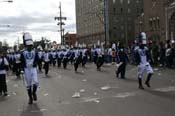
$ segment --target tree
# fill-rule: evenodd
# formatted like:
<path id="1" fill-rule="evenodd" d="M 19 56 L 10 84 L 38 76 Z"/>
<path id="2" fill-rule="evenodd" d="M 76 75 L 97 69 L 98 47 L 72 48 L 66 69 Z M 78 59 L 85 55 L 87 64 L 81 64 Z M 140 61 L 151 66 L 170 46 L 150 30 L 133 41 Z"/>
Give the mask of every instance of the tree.
<path id="1" fill-rule="evenodd" d="M 2 45 L 2 46 L 6 47 L 10 47 L 9 46 L 6 39 L 4 39 Z"/>

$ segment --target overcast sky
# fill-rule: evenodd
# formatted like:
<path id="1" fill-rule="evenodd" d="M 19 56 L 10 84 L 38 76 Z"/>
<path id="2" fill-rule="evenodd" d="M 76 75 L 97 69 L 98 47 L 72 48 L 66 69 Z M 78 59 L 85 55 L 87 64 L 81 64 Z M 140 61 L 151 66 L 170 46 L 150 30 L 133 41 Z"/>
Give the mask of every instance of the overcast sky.
<path id="1" fill-rule="evenodd" d="M 62 15 L 68 18 L 65 22 L 65 28 L 66 32 L 76 32 L 75 21 L 75 0 L 13 0 L 15 2 L 11 3 L 1 2 L 5 0 L 0 0 L 0 41 L 3 41 L 5 38 L 9 44 L 12 45 L 14 44 L 18 37 L 20 38 L 20 42 L 22 42 L 22 32 L 27 31 L 25 32 L 30 32 L 32 35 L 34 40 L 38 40 L 43 36 L 55 41 L 60 42 L 60 33 L 56 31 L 60 29 L 57 25 L 57 21 L 55 21 L 53 17 L 58 16 L 59 11 L 58 6 L 59 8 L 59 2 L 61 1 L 62 7 Z M 6 27 L 6 25 L 10 25 L 10 27 Z"/>

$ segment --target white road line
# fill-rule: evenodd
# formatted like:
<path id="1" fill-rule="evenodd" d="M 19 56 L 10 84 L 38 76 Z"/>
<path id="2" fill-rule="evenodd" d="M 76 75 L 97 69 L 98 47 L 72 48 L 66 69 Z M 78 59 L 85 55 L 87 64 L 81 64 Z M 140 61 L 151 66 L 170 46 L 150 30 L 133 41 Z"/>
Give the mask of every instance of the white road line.
<path id="1" fill-rule="evenodd" d="M 113 97 L 117 98 L 124 98 L 136 96 L 136 92 L 126 92 L 122 93 L 119 93 Z"/>
<path id="2" fill-rule="evenodd" d="M 92 102 L 99 103 L 101 101 L 99 99 L 101 98 L 91 97 L 85 97 L 81 99 L 84 100 L 81 102 Z"/>
<path id="3" fill-rule="evenodd" d="M 168 92 L 175 91 L 175 86 L 169 86 L 171 87 L 159 88 L 153 89 L 156 91 L 164 92 Z"/>

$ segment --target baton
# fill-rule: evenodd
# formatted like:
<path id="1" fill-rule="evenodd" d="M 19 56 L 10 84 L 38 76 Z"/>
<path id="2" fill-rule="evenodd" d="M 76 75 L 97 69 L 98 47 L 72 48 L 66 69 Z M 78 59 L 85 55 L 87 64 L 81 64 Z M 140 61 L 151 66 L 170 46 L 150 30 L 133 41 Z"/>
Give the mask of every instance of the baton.
<path id="1" fill-rule="evenodd" d="M 24 87 L 25 86 L 24 73 L 24 71 L 21 71 L 22 78 L 23 82 Z"/>

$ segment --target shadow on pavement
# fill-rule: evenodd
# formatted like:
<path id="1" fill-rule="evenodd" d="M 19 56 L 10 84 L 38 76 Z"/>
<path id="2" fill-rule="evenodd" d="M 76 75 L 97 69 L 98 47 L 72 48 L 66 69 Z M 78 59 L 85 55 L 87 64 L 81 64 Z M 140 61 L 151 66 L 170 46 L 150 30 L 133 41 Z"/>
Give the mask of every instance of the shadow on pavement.
<path id="1" fill-rule="evenodd" d="M 4 102 L 8 100 L 7 96 L 0 96 L 0 102 Z"/>
<path id="2" fill-rule="evenodd" d="M 154 90 L 146 89 L 145 88 L 145 92 L 147 92 L 153 95 L 161 97 L 172 100 L 175 100 L 175 94 L 174 94 L 171 92 L 163 92 Z"/>
<path id="3" fill-rule="evenodd" d="M 34 104 L 30 105 L 27 105 L 27 107 L 23 109 L 25 110 L 22 111 L 20 116 L 43 116 L 43 114 L 41 110 L 38 106 L 38 104 Z"/>
<path id="4" fill-rule="evenodd" d="M 138 80 L 137 79 L 133 79 L 128 77 L 127 79 L 127 76 L 125 80 L 124 78 L 125 81 L 130 82 L 137 83 Z"/>

